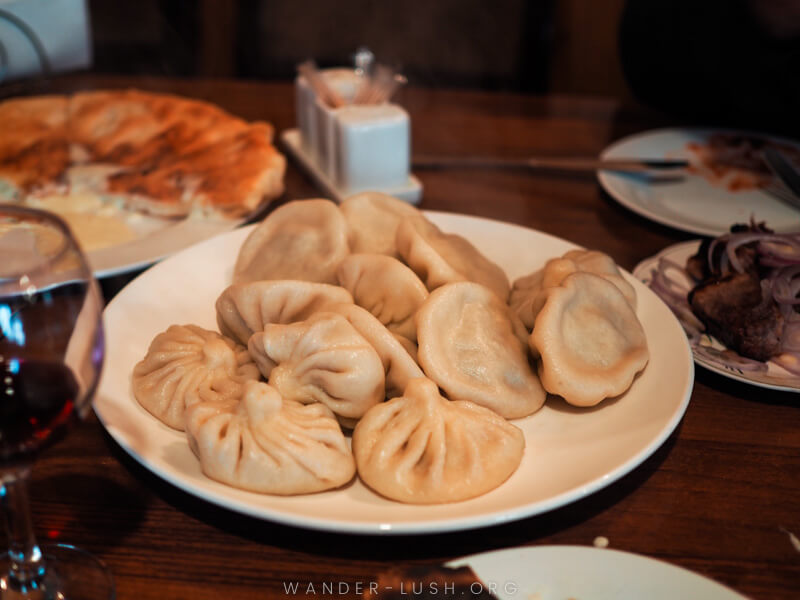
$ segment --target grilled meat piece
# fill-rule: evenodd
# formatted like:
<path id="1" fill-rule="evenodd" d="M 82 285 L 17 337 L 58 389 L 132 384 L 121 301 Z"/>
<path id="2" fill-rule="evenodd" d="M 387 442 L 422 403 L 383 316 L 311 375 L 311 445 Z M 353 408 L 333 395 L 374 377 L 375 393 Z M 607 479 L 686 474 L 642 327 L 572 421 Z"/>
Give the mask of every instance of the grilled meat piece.
<path id="1" fill-rule="evenodd" d="M 731 273 L 723 277 L 706 281 L 695 287 L 689 294 L 689 302 L 693 312 L 705 325 L 708 332 L 728 347 L 743 356 L 757 360 L 764 361 L 779 353 L 784 320 L 776 304 L 769 294 L 764 294 L 760 281 L 754 273 Z"/>

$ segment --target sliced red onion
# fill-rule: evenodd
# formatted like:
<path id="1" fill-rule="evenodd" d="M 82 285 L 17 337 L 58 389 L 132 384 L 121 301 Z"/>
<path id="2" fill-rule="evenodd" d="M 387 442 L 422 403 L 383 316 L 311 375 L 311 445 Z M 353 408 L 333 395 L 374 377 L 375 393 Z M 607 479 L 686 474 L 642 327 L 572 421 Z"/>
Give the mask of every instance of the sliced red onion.
<path id="1" fill-rule="evenodd" d="M 788 237 L 784 237 L 777 239 L 761 240 L 758 245 L 758 249 L 763 258 L 769 257 L 775 259 L 786 261 L 791 264 L 800 264 L 800 240 Z"/>
<path id="2" fill-rule="evenodd" d="M 785 267 L 775 271 L 770 275 L 769 279 L 771 286 L 773 299 L 780 305 L 800 305 L 800 298 L 797 297 L 800 290 L 800 280 L 795 280 L 800 274 L 800 265 L 796 265 L 789 267 Z"/>
<path id="3" fill-rule="evenodd" d="M 775 256 L 767 255 L 761 255 L 759 258 L 759 265 L 766 267 L 772 267 L 776 268 L 792 266 L 798 264 L 798 261 L 779 258 Z"/>
<path id="4" fill-rule="evenodd" d="M 712 240 L 708 247 L 706 260 L 710 271 L 713 273 L 715 271 L 713 258 L 715 249 L 718 244 L 722 243 L 726 243 L 729 237 L 730 236 L 726 234 Z M 723 251 L 723 257 L 725 254 Z"/>
<path id="5" fill-rule="evenodd" d="M 659 262 L 659 269 L 654 269 L 651 273 L 651 280 L 650 287 L 656 291 L 660 291 L 660 296 L 666 295 L 676 301 L 686 301 L 690 288 L 688 285 L 684 285 L 672 279 L 668 276 L 665 268 Z"/>
<path id="6" fill-rule="evenodd" d="M 766 260 L 774 264 L 762 263 L 766 266 L 780 266 L 794 264 L 800 264 L 800 232 L 779 234 L 760 231 L 748 231 L 731 234 L 725 234 L 713 240 L 709 245 L 707 253 L 707 263 L 713 272 L 724 273 L 728 262 L 735 271 L 742 272 L 743 268 L 736 252 L 740 246 L 758 241 L 758 249 L 761 261 Z M 714 265 L 714 255 L 716 248 L 719 244 L 724 244 L 724 251 L 720 255 L 720 265 Z M 715 267 L 719 268 L 718 272 Z"/>
<path id="7" fill-rule="evenodd" d="M 683 266 L 673 260 L 666 257 L 660 257 L 658 263 L 659 269 L 665 272 L 669 270 L 674 270 L 678 272 L 688 281 L 689 277 L 685 270 Z"/>
<path id="8" fill-rule="evenodd" d="M 651 280 L 649 286 L 667 305 L 676 316 L 691 340 L 697 339 L 705 328 L 701 321 L 694 315 L 688 303 L 687 297 L 690 289 L 688 276 L 683 268 L 673 261 L 662 257 L 658 263 L 658 268 L 651 271 Z M 681 274 L 687 283 L 681 283 L 676 281 L 667 274 L 671 269 Z"/>
<path id="9" fill-rule="evenodd" d="M 773 234 L 761 233 L 751 233 L 746 233 L 731 235 L 725 247 L 725 250 L 731 265 L 736 272 L 743 273 L 744 269 L 736 253 L 739 247 L 753 242 L 760 241 Z"/>
<path id="10" fill-rule="evenodd" d="M 720 257 L 719 272 L 721 274 L 725 274 L 728 270 L 730 262 L 727 253 L 723 252 Z"/>

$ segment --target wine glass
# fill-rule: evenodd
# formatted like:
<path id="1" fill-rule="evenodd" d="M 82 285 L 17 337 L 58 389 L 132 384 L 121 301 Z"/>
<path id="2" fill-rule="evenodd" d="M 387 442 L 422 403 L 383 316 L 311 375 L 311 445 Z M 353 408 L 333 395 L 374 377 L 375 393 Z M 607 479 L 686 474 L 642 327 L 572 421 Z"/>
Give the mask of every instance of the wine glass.
<path id="1" fill-rule="evenodd" d="M 60 437 L 74 419 L 88 413 L 103 361 L 104 342 L 101 318 L 102 303 L 97 284 L 84 256 L 66 224 L 51 213 L 0 203 L 0 513 L 8 538 L 8 552 L 0 558 L 0 599 L 59 600 L 114 598 L 114 588 L 110 573 L 100 561 L 75 547 L 63 544 L 39 545 L 35 538 L 28 504 L 27 481 L 38 451 Z"/>

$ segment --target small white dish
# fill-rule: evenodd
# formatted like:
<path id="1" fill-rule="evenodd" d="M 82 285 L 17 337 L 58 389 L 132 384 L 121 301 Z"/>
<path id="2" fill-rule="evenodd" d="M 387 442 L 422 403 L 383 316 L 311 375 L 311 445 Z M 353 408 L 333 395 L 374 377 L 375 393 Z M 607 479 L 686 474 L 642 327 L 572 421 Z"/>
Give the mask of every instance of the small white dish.
<path id="1" fill-rule="evenodd" d="M 662 561 L 623 551 L 582 546 L 548 546 L 544 545 L 507 549 L 478 554 L 453 561 L 446 566 L 454 567 L 469 566 L 484 584 L 476 584 L 473 592 L 478 594 L 483 586 L 502 600 L 556 600 L 575 599 L 608 600 L 675 600 L 679 599 L 726 600 L 746 600 L 745 596 L 710 579 L 688 570 Z"/>
<path id="2" fill-rule="evenodd" d="M 759 189 L 732 191 L 723 186 L 713 184 L 700 175 L 688 175 L 681 179 L 663 182 L 651 181 L 639 175 L 599 170 L 598 179 L 602 187 L 620 204 L 648 219 L 677 229 L 702 235 L 717 236 L 728 232 L 731 223 L 747 223 L 752 217 L 757 221 L 765 221 L 769 227 L 778 232 L 796 230 L 800 221 L 800 212 Z M 648 131 L 618 140 L 601 153 L 601 159 L 629 158 L 680 159 L 695 160 L 687 144 L 702 143 L 720 130 L 684 128 L 673 128 Z M 768 138 L 784 144 L 798 144 L 784 139 Z M 753 135 L 743 131 L 742 135 Z"/>
<path id="3" fill-rule="evenodd" d="M 298 128 L 283 132 L 281 137 L 287 148 L 323 189 L 337 201 L 358 193 L 369 191 L 383 192 L 414 204 L 421 199 L 422 187 L 419 181 L 410 174 L 411 134 L 409 114 L 401 107 L 389 102 L 370 104 L 351 104 L 364 80 L 354 69 L 337 68 L 318 71 L 319 76 L 346 104 L 333 108 L 323 102 L 303 75 L 298 76 L 295 81 L 296 109 Z"/>

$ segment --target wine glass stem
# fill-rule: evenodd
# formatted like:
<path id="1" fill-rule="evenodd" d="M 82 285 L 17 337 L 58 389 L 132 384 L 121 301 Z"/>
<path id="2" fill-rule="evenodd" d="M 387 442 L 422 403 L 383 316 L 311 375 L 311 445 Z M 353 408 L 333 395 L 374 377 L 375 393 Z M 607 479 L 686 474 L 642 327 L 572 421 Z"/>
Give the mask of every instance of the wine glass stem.
<path id="1" fill-rule="evenodd" d="M 25 467 L 9 473 L 0 473 L 2 484 L 0 488 L 0 511 L 8 538 L 8 553 L 10 564 L 9 581 L 16 584 L 18 590 L 25 590 L 42 578 L 45 573 L 44 559 L 35 537 L 29 506 L 28 488 L 29 468 Z"/>

